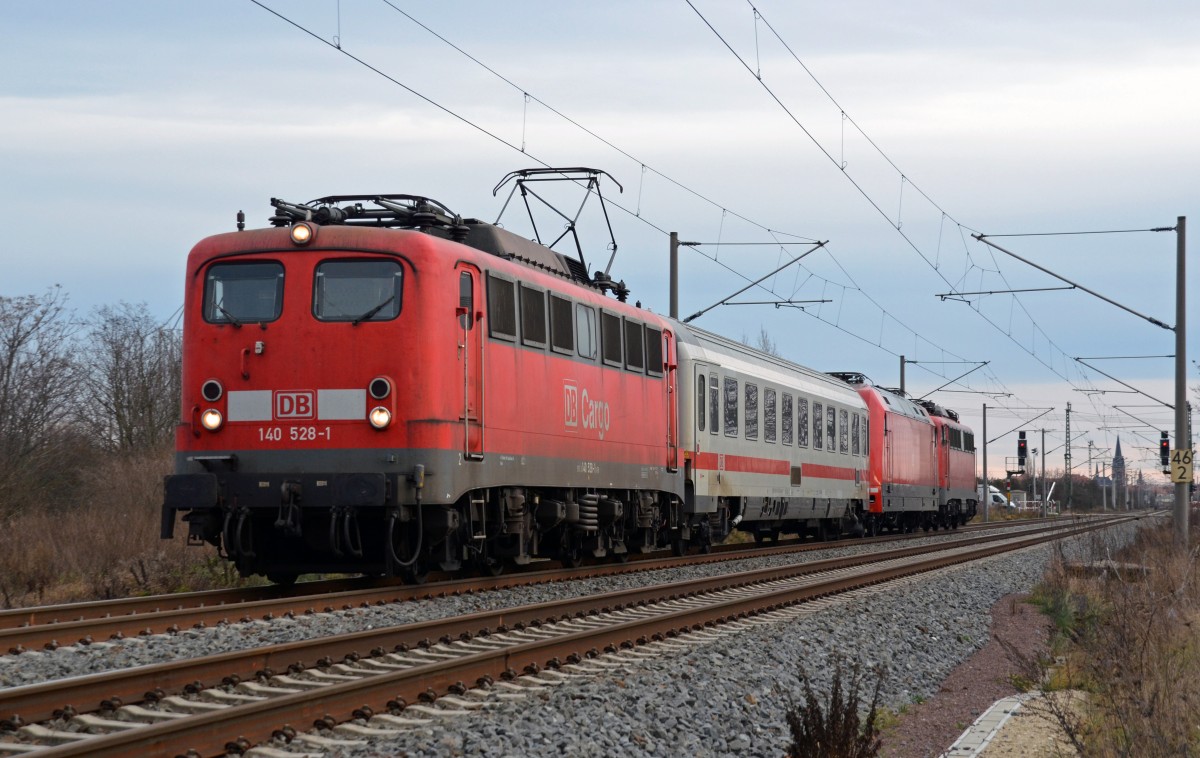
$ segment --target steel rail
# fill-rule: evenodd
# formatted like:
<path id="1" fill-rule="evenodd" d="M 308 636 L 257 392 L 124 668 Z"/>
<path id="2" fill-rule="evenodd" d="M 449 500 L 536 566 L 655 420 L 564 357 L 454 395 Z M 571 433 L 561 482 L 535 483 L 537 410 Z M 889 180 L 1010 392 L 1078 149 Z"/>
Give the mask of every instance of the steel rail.
<path id="1" fill-rule="evenodd" d="M 591 578 L 789 553 L 811 552 L 849 544 L 878 544 L 907 539 L 913 535 L 902 535 L 839 543 L 788 542 L 764 547 L 722 550 L 715 554 L 664 558 L 650 553 L 643 560 L 578 568 L 531 571 L 495 577 L 480 577 L 418 586 L 395 583 L 353 583 L 342 579 L 331 582 L 335 590 L 318 594 L 299 592 L 261 592 L 237 601 L 227 590 L 174 596 L 169 595 L 72 605 L 51 606 L 8 612 L 8 622 L 27 617 L 31 623 L 0 628 L 0 651 L 16 653 L 39 648 L 53 649 L 59 646 L 162 632 L 173 632 L 185 627 L 202 628 L 207 625 L 251 620 L 251 615 L 266 619 L 289 614 L 295 615 L 396 602 L 442 597 L 454 594 L 505 589 L 543 583 Z M 71 620 L 58 621 L 64 615 Z"/>
<path id="2" fill-rule="evenodd" d="M 156 699 L 162 693 L 197 690 L 226 683 L 251 680 L 263 672 L 279 672 L 317 666 L 337 660 L 425 647 L 439 641 L 528 626 L 620 608 L 739 587 L 758 582 L 773 581 L 909 557 L 936 550 L 955 549 L 1012 539 L 1012 535 L 987 535 L 951 541 L 943 545 L 913 547 L 733 573 L 710 577 L 489 611 L 353 633 L 111 671 L 0 690 L 0 717 L 9 725 L 47 721 L 64 712 L 85 713 L 103 710 L 114 703 L 127 704 Z M 1056 525 L 1033 530 L 1032 535 L 1055 534 L 1065 527 Z"/>
<path id="3" fill-rule="evenodd" d="M 798 587 L 768 589 L 759 595 L 728 598 L 704 607 L 686 607 L 653 617 L 633 618 L 604 627 L 519 643 L 505 648 L 467 654 L 461 657 L 302 692 L 97 737 L 78 743 L 38 750 L 37 755 L 49 758 L 72 756 L 133 756 L 147 753 L 221 755 L 230 749 L 267 741 L 288 722 L 344 721 L 373 711 L 367 703 L 389 702 L 400 705 L 443 692 L 462 690 L 465 682 L 488 681 L 491 676 L 525 670 L 533 674 L 544 665 L 556 667 L 564 660 L 575 662 L 602 649 L 611 651 L 786 607 L 804 600 L 839 593 L 1107 527 L 1121 521 L 1115 520 L 1000 541 L 990 540 L 981 545 L 938 550 L 941 555 L 914 559 L 905 564 L 840 576 Z"/>

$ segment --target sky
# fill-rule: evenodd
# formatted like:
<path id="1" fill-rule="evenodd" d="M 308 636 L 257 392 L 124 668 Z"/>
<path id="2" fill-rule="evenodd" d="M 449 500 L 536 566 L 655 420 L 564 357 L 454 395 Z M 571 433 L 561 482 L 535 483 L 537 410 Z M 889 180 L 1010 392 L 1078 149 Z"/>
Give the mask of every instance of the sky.
<path id="1" fill-rule="evenodd" d="M 784 357 L 820 370 L 863 372 L 882 386 L 898 386 L 903 355 L 907 391 L 956 409 L 981 434 L 986 404 L 990 472 L 996 476 L 1015 453 L 1017 428 L 1061 470 L 1068 402 L 1076 473 L 1109 461 L 1119 434 L 1129 467 L 1156 479 L 1158 429 L 1173 430 L 1175 333 L 1149 321 L 1175 325 L 1175 232 L 1125 231 L 1172 227 L 1184 215 L 1200 230 L 1200 6 L 1186 2 L 961 3 L 658 1 L 486 3 L 371 0 L 168 2 L 9 2 L 1 3 L 5 44 L 0 47 L 0 204 L 8 221 L 0 248 L 0 296 L 36 294 L 61 285 L 79 315 L 103 305 L 143 302 L 167 324 L 178 316 L 187 250 L 206 235 L 233 230 L 238 209 L 252 226 L 265 225 L 272 196 L 299 203 L 329 194 L 409 193 L 433 197 L 466 217 L 496 220 L 510 187 L 491 190 L 511 170 L 545 165 L 601 168 L 617 250 L 610 270 L 645 308 L 668 313 L 668 232 L 695 243 L 681 252 L 681 316 L 704 309 L 805 252 L 806 256 L 734 301 L 790 301 L 790 305 L 721 305 L 693 321 L 699 327 L 754 343 L 764 331 Z M 604 269 L 612 252 L 607 229 L 593 197 L 580 213 L 579 230 L 592 269 Z M 1195 252 L 1188 273 L 1188 382 L 1200 382 Z M 583 202 L 577 188 L 545 189 L 569 213 Z M 531 237 L 520 207 L 509 207 L 500 223 Z M 562 225 L 539 209 L 539 232 L 557 237 Z M 1094 231 L 1120 234 L 994 237 L 990 235 Z M 982 233 L 1007 254 L 971 237 Z"/>

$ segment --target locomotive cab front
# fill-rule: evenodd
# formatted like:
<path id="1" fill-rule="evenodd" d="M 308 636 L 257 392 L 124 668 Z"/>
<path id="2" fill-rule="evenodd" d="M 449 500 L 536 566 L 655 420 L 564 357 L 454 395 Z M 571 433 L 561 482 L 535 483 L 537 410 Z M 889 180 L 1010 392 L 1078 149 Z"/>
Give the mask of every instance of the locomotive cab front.
<path id="1" fill-rule="evenodd" d="M 386 551 L 374 536 L 415 514 L 403 504 L 418 502 L 429 450 L 451 448 L 454 434 L 468 434 L 457 425 L 413 423 L 419 420 L 466 416 L 462 408 L 445 408 L 428 389 L 445 383 L 463 358 L 463 318 L 471 310 L 475 281 L 461 282 L 452 265 L 429 254 L 434 239 L 418 232 L 301 225 L 220 235 L 201 242 L 189 255 L 189 285 L 185 297 L 182 417 L 177 432 L 176 474 L 166 480 L 162 536 L 171 536 L 177 511 L 185 513 L 190 542 L 217 544 L 244 574 L 265 573 L 282 582 L 309 571 L 388 572 L 405 561 L 412 545 L 399 544 Z"/>

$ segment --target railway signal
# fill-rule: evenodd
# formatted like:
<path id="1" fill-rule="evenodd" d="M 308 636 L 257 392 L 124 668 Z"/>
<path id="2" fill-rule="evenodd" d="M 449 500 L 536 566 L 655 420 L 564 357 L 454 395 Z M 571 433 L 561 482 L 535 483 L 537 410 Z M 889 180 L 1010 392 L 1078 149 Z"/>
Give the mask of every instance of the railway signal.
<path id="1" fill-rule="evenodd" d="M 1020 430 L 1017 445 L 1018 468 L 1025 469 L 1027 455 L 1026 432 Z"/>
<path id="2" fill-rule="evenodd" d="M 1170 444 L 1168 432 L 1162 430 L 1160 441 L 1160 462 L 1162 467 L 1166 472 L 1169 468 L 1170 462 Z"/>

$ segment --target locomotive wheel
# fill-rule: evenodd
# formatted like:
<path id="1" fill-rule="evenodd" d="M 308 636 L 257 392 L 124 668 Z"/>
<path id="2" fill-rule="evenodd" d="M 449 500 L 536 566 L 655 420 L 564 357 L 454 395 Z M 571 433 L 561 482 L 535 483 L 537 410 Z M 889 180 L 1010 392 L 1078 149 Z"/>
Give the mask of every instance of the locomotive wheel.
<path id="1" fill-rule="evenodd" d="M 429 573 L 429 567 L 422 561 L 417 561 L 414 565 L 401 568 L 399 572 L 400 576 L 406 584 L 417 585 L 422 585 L 426 583 Z"/>
<path id="2" fill-rule="evenodd" d="M 559 560 L 565 568 L 576 568 L 582 563 L 582 552 L 579 544 L 579 540 L 566 531 L 563 535 L 559 552 Z"/>
<path id="3" fill-rule="evenodd" d="M 269 581 L 277 585 L 284 586 L 291 586 L 295 584 L 298 578 L 298 573 L 284 573 L 269 573 L 265 576 Z"/>
<path id="4" fill-rule="evenodd" d="M 565 568 L 576 568 L 580 566 L 582 561 L 582 557 L 578 549 L 564 550 L 560 555 L 560 561 Z"/>
<path id="5" fill-rule="evenodd" d="M 671 546 L 673 555 L 677 557 L 681 557 L 686 555 L 688 551 L 688 544 L 686 540 L 682 538 L 679 538 L 672 541 Z"/>
<path id="6" fill-rule="evenodd" d="M 477 561 L 480 569 L 485 575 L 495 577 L 501 575 L 505 568 L 504 562 L 500 559 L 485 555 Z"/>

